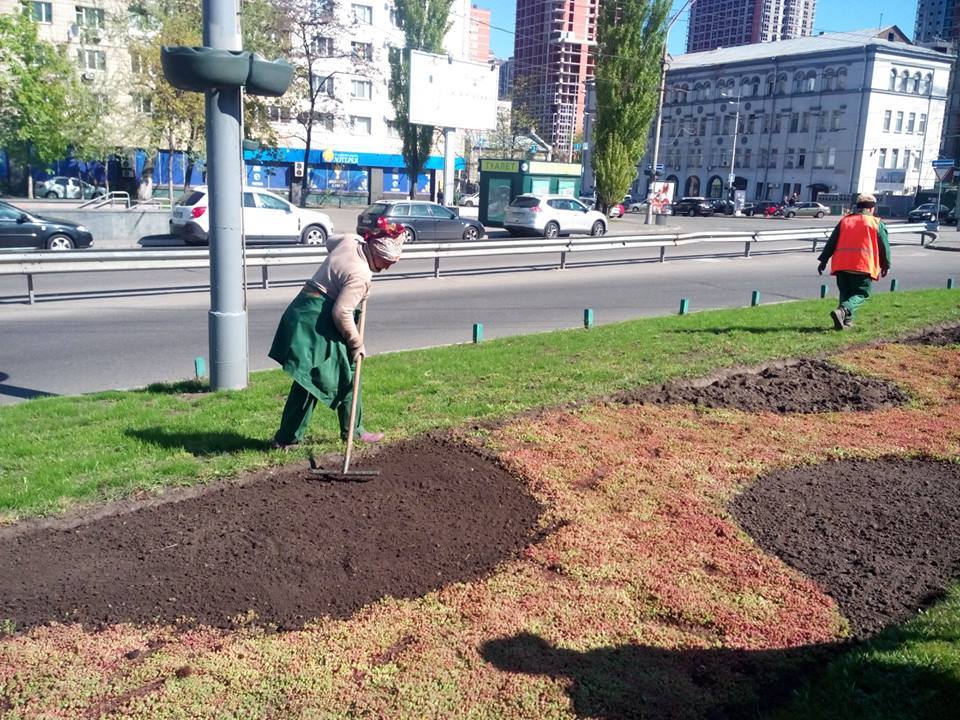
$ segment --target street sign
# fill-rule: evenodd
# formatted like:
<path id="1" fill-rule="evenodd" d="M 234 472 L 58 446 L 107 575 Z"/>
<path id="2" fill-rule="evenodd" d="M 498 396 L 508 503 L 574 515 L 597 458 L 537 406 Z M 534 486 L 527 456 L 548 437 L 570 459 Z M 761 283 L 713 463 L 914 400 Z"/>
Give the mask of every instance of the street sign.
<path id="1" fill-rule="evenodd" d="M 734 183 L 735 179 L 735 175 L 731 173 L 731 174 L 728 175 L 728 183 L 732 185 Z"/>
<path id="2" fill-rule="evenodd" d="M 947 158 L 940 158 L 932 161 L 933 168 L 948 167 L 952 168 L 955 164 L 955 159 Z"/>
<path id="3" fill-rule="evenodd" d="M 953 170 L 953 166 L 940 166 L 934 165 L 934 171 L 937 178 L 941 182 L 945 180 L 952 174 Z"/>

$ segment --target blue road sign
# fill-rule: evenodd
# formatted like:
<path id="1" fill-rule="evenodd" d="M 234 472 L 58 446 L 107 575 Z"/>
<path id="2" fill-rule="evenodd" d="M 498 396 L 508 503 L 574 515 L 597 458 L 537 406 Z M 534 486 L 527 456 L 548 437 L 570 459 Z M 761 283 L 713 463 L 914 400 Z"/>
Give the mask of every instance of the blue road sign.
<path id="1" fill-rule="evenodd" d="M 940 158 L 932 161 L 932 167 L 953 167 L 956 161 L 954 159 L 944 158 Z"/>

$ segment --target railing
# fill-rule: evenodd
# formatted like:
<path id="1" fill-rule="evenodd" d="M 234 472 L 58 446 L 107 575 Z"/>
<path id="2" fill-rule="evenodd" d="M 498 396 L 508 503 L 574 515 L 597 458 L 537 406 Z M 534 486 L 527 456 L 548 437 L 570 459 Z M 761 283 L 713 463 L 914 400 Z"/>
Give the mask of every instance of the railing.
<path id="1" fill-rule="evenodd" d="M 576 253 L 659 248 L 659 262 L 665 262 L 667 249 L 702 243 L 744 243 L 743 257 L 749 257 L 754 243 L 786 242 L 810 242 L 813 251 L 830 236 L 831 228 L 808 228 L 759 231 L 754 233 L 725 232 L 558 238 L 554 239 L 488 239 L 472 242 L 419 243 L 409 245 L 404 251 L 404 260 L 433 259 L 433 276 L 440 277 L 441 259 L 539 254 L 559 254 L 559 269 L 566 269 L 568 254 Z M 180 269 L 209 267 L 209 252 L 207 248 L 165 250 L 124 250 L 40 251 L 20 253 L 0 253 L 0 275 L 22 275 L 26 277 L 28 303 L 35 303 L 34 275 L 56 273 Z M 261 268 L 261 287 L 270 288 L 269 271 L 270 266 L 317 264 L 327 255 L 325 247 L 299 246 L 282 248 L 249 248 L 245 250 L 246 266 Z M 936 240 L 936 233 L 929 224 L 901 224 L 887 226 L 890 236 L 919 234 L 921 246 L 928 237 Z"/>
<path id="2" fill-rule="evenodd" d="M 129 193 L 122 191 L 112 191 L 104 195 L 93 198 L 79 205 L 77 209 L 97 209 L 108 205 L 112 207 L 115 204 L 123 204 L 125 208 L 130 208 L 130 198 Z"/>
<path id="3" fill-rule="evenodd" d="M 171 209 L 171 204 L 169 198 L 160 198 L 154 197 L 146 200 L 138 200 L 135 204 L 128 208 L 130 210 L 137 210 L 145 208 L 154 208 L 166 210 Z"/>

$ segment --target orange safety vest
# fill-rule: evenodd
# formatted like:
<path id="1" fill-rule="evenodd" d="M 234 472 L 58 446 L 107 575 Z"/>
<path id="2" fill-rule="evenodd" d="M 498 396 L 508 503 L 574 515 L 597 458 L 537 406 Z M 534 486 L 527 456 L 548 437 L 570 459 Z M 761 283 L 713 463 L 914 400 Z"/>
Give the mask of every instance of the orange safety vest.
<path id="1" fill-rule="evenodd" d="M 839 234 L 836 247 L 831 257 L 831 275 L 843 271 L 868 275 L 875 280 L 880 277 L 879 227 L 881 223 L 880 219 L 872 215 L 856 213 L 842 218 L 839 224 Z"/>

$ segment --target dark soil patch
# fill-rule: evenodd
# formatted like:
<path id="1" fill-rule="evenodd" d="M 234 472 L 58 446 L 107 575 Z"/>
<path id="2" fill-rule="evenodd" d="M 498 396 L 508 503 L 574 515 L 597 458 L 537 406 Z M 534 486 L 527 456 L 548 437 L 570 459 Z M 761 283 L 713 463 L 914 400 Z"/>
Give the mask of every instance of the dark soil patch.
<path id="1" fill-rule="evenodd" d="M 838 604 L 843 615 L 850 620 L 855 636 L 865 638 L 891 623 L 903 621 L 940 596 L 960 571 L 960 465 L 949 462 L 893 458 L 877 460 L 848 460 L 782 470 L 761 478 L 733 501 L 730 510 L 740 524 L 765 550 L 779 556 L 788 564 L 817 581 Z"/>
<path id="2" fill-rule="evenodd" d="M 934 328 L 923 333 L 909 338 L 905 341 L 909 344 L 934 345 L 940 346 L 951 345 L 960 345 L 960 325 L 953 326 Z"/>
<path id="3" fill-rule="evenodd" d="M 506 471 L 493 462 L 442 438 L 427 438 L 391 446 L 356 467 L 379 467 L 382 476 L 368 483 L 331 483 L 308 477 L 304 466 L 281 468 L 240 484 L 223 484 L 188 500 L 157 504 L 79 524 L 74 519 L 58 528 L 48 521 L 42 526 L 5 533 L 0 542 L 0 618 L 14 620 L 18 629 L 54 621 L 72 621 L 95 627 L 119 622 L 203 624 L 231 628 L 239 615 L 258 625 L 291 630 L 318 616 L 346 617 L 364 605 L 385 596 L 416 597 L 447 584 L 480 577 L 533 540 L 541 508 Z"/>
<path id="4" fill-rule="evenodd" d="M 768 367 L 756 372 L 738 372 L 717 378 L 691 382 L 677 382 L 644 387 L 616 396 L 615 401 L 627 404 L 677 404 L 690 403 L 712 408 L 730 408 L 749 412 L 806 413 L 848 411 L 867 411 L 900 405 L 909 401 L 909 397 L 893 383 L 860 376 L 823 361 L 806 359 L 799 362 Z"/>

